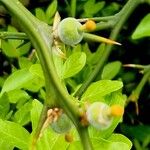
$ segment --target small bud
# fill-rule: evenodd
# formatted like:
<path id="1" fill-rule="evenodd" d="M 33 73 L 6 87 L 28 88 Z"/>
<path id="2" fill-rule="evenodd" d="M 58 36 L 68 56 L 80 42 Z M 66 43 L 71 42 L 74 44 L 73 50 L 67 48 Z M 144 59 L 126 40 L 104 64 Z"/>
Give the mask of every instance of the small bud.
<path id="1" fill-rule="evenodd" d="M 92 31 L 96 29 L 96 24 L 93 20 L 90 20 L 86 21 L 86 23 L 82 25 L 81 30 L 90 31 Z"/>
<path id="2" fill-rule="evenodd" d="M 70 143 L 73 142 L 73 135 L 70 133 L 66 133 L 65 136 L 65 141 Z"/>
<path id="3" fill-rule="evenodd" d="M 84 24 L 86 25 L 86 29 L 90 31 L 92 31 L 96 29 L 96 23 L 94 21 L 90 20 L 89 20 Z"/>
<path id="4" fill-rule="evenodd" d="M 122 116 L 124 113 L 124 108 L 122 106 L 118 105 L 112 105 L 111 108 L 111 115 L 115 117 L 120 116 Z"/>

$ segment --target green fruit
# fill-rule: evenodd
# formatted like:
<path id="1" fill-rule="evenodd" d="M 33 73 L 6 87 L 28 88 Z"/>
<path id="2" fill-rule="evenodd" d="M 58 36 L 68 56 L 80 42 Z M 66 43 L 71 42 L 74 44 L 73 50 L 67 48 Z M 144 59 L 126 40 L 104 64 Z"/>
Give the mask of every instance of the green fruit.
<path id="1" fill-rule="evenodd" d="M 97 129 L 102 130 L 107 129 L 109 126 L 110 128 L 110 126 L 112 122 L 112 117 L 109 117 L 108 113 L 110 109 L 110 108 L 107 104 L 100 102 L 94 102 L 96 103 L 91 104 L 87 110 L 86 115 L 87 115 L 87 119 L 90 124 Z"/>
<path id="2" fill-rule="evenodd" d="M 83 38 L 83 33 L 84 32 L 80 31 L 80 29 L 82 25 L 74 18 L 69 17 L 69 18 L 64 19 L 59 23 L 58 28 L 58 35 L 61 41 L 65 43 L 67 45 L 71 45 L 71 46 L 79 43 Z"/>
<path id="3" fill-rule="evenodd" d="M 66 114 L 62 114 L 58 119 L 56 122 L 54 122 L 50 125 L 52 129 L 56 132 L 62 134 L 60 133 L 65 133 L 69 131 L 70 130 L 72 126 L 72 122 L 71 121 Z"/>

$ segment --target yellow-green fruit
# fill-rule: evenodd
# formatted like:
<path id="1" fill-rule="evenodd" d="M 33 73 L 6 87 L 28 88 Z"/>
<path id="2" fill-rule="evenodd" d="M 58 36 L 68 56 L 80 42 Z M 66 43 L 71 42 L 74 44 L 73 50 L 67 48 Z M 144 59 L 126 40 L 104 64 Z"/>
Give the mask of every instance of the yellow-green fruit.
<path id="1" fill-rule="evenodd" d="M 83 33 L 80 29 L 82 25 L 74 18 L 69 17 L 69 18 L 64 19 L 59 23 L 58 28 L 58 35 L 61 41 L 65 43 L 67 45 L 72 45 L 70 46 L 78 44 L 83 38 Z"/>
<path id="2" fill-rule="evenodd" d="M 72 127 L 72 122 L 71 121 L 66 114 L 63 113 L 58 119 L 56 122 L 54 122 L 50 125 L 52 129 L 56 132 L 62 134 L 60 133 L 65 133 L 69 131 Z"/>
<path id="3" fill-rule="evenodd" d="M 87 119 L 91 125 L 97 129 L 102 130 L 104 130 L 108 128 L 108 126 L 109 128 L 112 122 L 112 117 L 109 117 L 108 112 L 110 109 L 110 108 L 107 104 L 100 102 L 93 102 L 95 103 L 91 104 L 87 110 L 86 115 L 87 115 Z"/>

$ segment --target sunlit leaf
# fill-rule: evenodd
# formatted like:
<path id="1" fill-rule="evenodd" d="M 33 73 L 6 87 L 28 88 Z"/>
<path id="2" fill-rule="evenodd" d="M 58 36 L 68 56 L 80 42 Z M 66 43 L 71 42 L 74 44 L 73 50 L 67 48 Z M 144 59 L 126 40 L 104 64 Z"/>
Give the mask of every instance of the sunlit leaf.
<path id="1" fill-rule="evenodd" d="M 57 0 L 53 0 L 53 1 L 48 7 L 46 11 L 46 17 L 49 19 L 54 16 L 55 13 L 57 9 Z"/>
<path id="2" fill-rule="evenodd" d="M 16 147 L 20 149 L 27 150 L 28 148 L 29 137 L 29 133 L 22 127 L 20 125 L 13 122 L 8 121 L 4 121 L 0 119 L 0 137 L 4 137 L 2 139 L 6 141 L 7 141 L 7 143 L 8 145 Z"/>
<path id="3" fill-rule="evenodd" d="M 68 78 L 75 75 L 76 74 L 80 71 L 81 71 L 81 70 L 84 66 L 86 62 L 86 57 L 85 53 L 81 52 L 74 52 L 66 61 L 64 64 L 63 69 L 63 73 L 62 78 Z"/>
<path id="4" fill-rule="evenodd" d="M 150 13 L 146 15 L 141 21 L 137 27 L 132 35 L 132 39 L 137 39 L 145 37 L 150 37 Z"/>
<path id="5" fill-rule="evenodd" d="M 19 101 L 24 101 L 26 98 L 26 100 L 30 99 L 30 97 L 26 91 L 18 89 L 13 90 L 7 92 L 7 93 L 9 100 L 10 103 L 17 103 Z"/>
<path id="6" fill-rule="evenodd" d="M 5 119 L 5 118 L 9 111 L 10 107 L 8 95 L 5 93 L 0 97 L 0 118 Z"/>
<path id="7" fill-rule="evenodd" d="M 40 64 L 33 64 L 29 69 L 29 70 L 32 74 L 36 75 L 42 79 L 44 80 L 44 77 L 42 68 Z"/>
<path id="8" fill-rule="evenodd" d="M 38 19 L 42 21 L 46 22 L 46 17 L 45 13 L 42 8 L 36 8 L 35 10 L 35 14 Z"/>
<path id="9" fill-rule="evenodd" d="M 33 75 L 26 69 L 20 69 L 22 70 L 18 70 L 13 73 L 8 77 L 4 83 L 1 93 L 1 95 L 5 92 L 7 92 L 15 89 L 19 89 L 23 88 L 25 84 L 29 82 L 33 79 Z"/>
<path id="10" fill-rule="evenodd" d="M 104 79 L 112 79 L 119 73 L 121 66 L 121 62 L 119 61 L 113 61 L 115 62 L 108 63 L 108 64 L 104 66 L 104 68 L 102 72 L 101 78 Z"/>
<path id="11" fill-rule="evenodd" d="M 28 58 L 24 57 L 19 57 L 18 62 L 19 60 L 19 65 L 20 69 L 27 68 L 29 68 L 32 64 L 32 63 Z"/>
<path id="12" fill-rule="evenodd" d="M 26 103 L 21 107 L 20 108 L 18 111 L 16 111 L 15 115 L 14 113 L 13 121 L 23 126 L 23 125 L 27 125 L 25 124 L 29 123 L 30 119 L 30 114 L 31 106 L 31 102 L 28 102 Z"/>
<path id="13" fill-rule="evenodd" d="M 122 88 L 123 87 L 123 83 L 120 81 L 103 80 L 102 80 L 95 82 L 91 84 L 83 95 L 82 98 L 84 100 L 92 101 L 93 100 L 97 100 L 97 101 L 102 97 L 113 92 L 118 90 Z"/>

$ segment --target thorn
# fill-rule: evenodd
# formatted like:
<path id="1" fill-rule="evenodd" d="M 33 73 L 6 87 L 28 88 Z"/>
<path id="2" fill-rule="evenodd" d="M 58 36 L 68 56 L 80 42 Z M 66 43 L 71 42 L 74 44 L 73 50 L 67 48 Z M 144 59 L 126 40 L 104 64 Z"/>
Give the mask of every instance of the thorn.
<path id="1" fill-rule="evenodd" d="M 122 44 L 113 40 L 109 39 L 108 39 L 104 37 L 99 36 L 99 38 L 101 41 L 102 42 L 109 44 L 120 45 L 121 47 Z"/>

